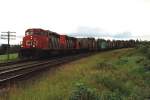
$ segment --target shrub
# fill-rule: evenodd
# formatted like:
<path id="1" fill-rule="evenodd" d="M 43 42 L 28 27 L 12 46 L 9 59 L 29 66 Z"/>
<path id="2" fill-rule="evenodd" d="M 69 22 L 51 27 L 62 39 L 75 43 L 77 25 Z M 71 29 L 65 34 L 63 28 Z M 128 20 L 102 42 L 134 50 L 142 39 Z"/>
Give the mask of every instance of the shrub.
<path id="1" fill-rule="evenodd" d="M 95 67 L 97 69 L 107 69 L 107 70 L 112 68 L 116 68 L 112 65 L 114 64 L 103 62 L 98 63 Z"/>
<path id="2" fill-rule="evenodd" d="M 70 100 L 99 100 L 99 98 L 98 94 L 97 94 L 95 89 L 91 88 L 90 88 L 86 85 L 82 83 L 77 83 L 75 86 L 75 90 L 73 90 L 73 92 L 69 99 Z"/>
<path id="3" fill-rule="evenodd" d="M 117 62 L 118 65 L 123 65 L 128 63 L 129 62 L 127 57 L 125 58 L 120 58 Z"/>
<path id="4" fill-rule="evenodd" d="M 97 76 L 96 75 L 95 80 L 97 84 L 101 84 L 110 90 L 110 91 L 120 93 L 121 95 L 125 95 L 125 96 L 130 94 L 130 89 L 125 86 L 125 83 L 121 82 L 123 81 L 112 79 L 111 77 L 105 76 L 101 77 L 103 76 Z"/>
<path id="5" fill-rule="evenodd" d="M 119 92 L 115 92 L 107 91 L 103 91 L 100 95 L 100 99 L 103 100 L 122 100 L 123 97 L 121 96 Z"/>
<path id="6" fill-rule="evenodd" d="M 144 54 L 149 60 L 150 58 L 150 42 L 142 42 L 137 46 L 137 50 L 138 49 L 140 53 Z"/>

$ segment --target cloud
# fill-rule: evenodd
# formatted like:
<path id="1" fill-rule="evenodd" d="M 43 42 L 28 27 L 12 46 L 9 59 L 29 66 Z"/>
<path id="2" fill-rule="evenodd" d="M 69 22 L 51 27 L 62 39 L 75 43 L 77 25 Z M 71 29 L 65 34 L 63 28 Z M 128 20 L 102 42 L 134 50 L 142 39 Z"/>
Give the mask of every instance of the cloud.
<path id="1" fill-rule="evenodd" d="M 111 39 L 116 39 L 121 40 L 132 39 L 133 38 L 132 33 L 127 31 L 125 32 L 115 33 L 111 33 L 104 30 L 100 28 L 97 28 L 96 26 L 96 28 L 84 26 L 79 26 L 81 27 L 78 27 L 75 33 L 69 33 L 68 35 L 76 37 L 94 37 L 98 38 Z"/>
<path id="2" fill-rule="evenodd" d="M 67 34 L 73 36 L 78 37 L 108 37 L 111 35 L 109 33 L 105 32 L 104 31 L 104 30 L 96 27 L 96 28 L 84 26 L 81 26 L 77 28 L 76 31 L 77 32 Z"/>
<path id="3" fill-rule="evenodd" d="M 124 33 L 119 33 L 112 36 L 114 39 L 131 39 L 132 37 L 132 33 L 130 32 L 122 32 Z"/>

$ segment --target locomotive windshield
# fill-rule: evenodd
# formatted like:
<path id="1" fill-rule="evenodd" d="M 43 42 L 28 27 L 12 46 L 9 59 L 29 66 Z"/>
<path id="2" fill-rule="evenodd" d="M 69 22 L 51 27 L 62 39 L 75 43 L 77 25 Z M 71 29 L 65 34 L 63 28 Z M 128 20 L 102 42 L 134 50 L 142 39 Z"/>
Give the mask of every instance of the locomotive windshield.
<path id="1" fill-rule="evenodd" d="M 26 32 L 26 35 L 33 35 L 33 32 Z"/>
<path id="2" fill-rule="evenodd" d="M 26 35 L 41 35 L 41 33 L 39 32 L 35 32 L 29 31 L 31 32 L 26 32 Z"/>
<path id="3" fill-rule="evenodd" d="M 40 29 L 29 29 L 24 33 L 27 35 L 46 35 L 46 32 L 44 30 Z"/>

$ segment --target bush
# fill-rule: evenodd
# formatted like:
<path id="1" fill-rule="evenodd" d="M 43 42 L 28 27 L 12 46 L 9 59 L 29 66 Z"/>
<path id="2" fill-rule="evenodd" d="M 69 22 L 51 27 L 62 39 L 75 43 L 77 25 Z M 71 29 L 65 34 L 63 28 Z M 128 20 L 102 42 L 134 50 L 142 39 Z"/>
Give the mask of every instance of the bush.
<path id="1" fill-rule="evenodd" d="M 123 97 L 121 96 L 119 92 L 113 92 L 109 91 L 105 91 L 101 93 L 103 94 L 100 95 L 100 99 L 103 100 L 122 100 Z"/>
<path id="2" fill-rule="evenodd" d="M 114 68 L 113 64 L 106 62 L 99 62 L 101 63 L 96 63 L 98 64 L 94 67 L 99 70 L 104 69 L 108 70 L 109 69 L 114 69 L 115 67 Z"/>
<path id="3" fill-rule="evenodd" d="M 117 62 L 118 65 L 124 65 L 128 63 L 129 61 L 127 57 L 126 58 L 124 57 L 125 58 L 120 58 Z"/>
<path id="4" fill-rule="evenodd" d="M 141 42 L 137 47 L 137 49 L 149 59 L 150 59 L 150 42 Z"/>
<path id="5" fill-rule="evenodd" d="M 130 89 L 125 86 L 125 83 L 121 82 L 123 81 L 112 79 L 111 77 L 105 76 L 101 77 L 103 76 L 95 76 L 95 80 L 97 84 L 101 84 L 110 90 L 110 91 L 120 93 L 120 95 L 122 95 L 126 96 L 130 95 Z"/>
<path id="6" fill-rule="evenodd" d="M 74 89 L 72 94 L 73 95 L 71 95 L 69 100 L 100 100 L 98 94 L 97 94 L 95 89 L 91 88 L 90 88 L 86 85 L 82 83 L 77 83 L 75 87 L 75 91 Z"/>

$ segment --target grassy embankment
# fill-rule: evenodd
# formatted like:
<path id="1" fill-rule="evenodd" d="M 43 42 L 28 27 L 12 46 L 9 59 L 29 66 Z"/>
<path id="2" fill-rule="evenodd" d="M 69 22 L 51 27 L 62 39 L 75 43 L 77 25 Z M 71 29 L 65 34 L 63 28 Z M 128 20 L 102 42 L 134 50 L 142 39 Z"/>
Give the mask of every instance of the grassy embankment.
<path id="1" fill-rule="evenodd" d="M 0 63 L 4 62 L 9 61 L 16 60 L 18 57 L 18 53 L 14 53 L 9 55 L 9 60 L 7 58 L 7 54 L 1 55 L 0 56 Z"/>
<path id="2" fill-rule="evenodd" d="M 83 58 L 79 60 L 71 62 L 71 63 L 63 65 L 60 67 L 58 67 L 54 70 L 50 70 L 49 73 L 43 73 L 40 78 L 39 78 L 35 80 L 30 80 L 23 84 L 19 85 L 15 85 L 9 88 L 7 92 L 0 96 L 0 99 L 15 100 L 142 100 L 146 99 L 150 97 L 150 70 L 145 65 L 145 61 L 148 61 L 146 57 L 141 54 L 135 49 L 123 49 L 121 50 L 116 50 L 104 52 L 102 52 L 98 54 L 87 58 Z"/>

